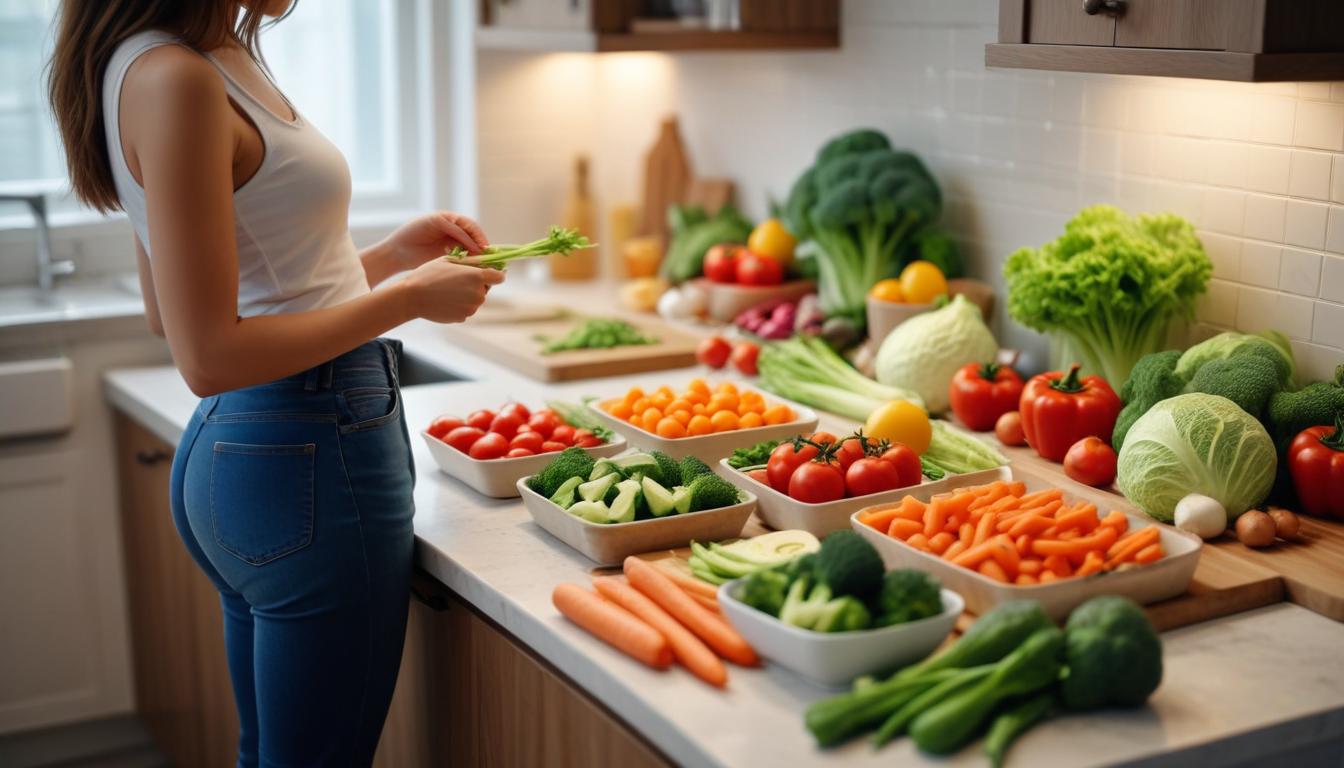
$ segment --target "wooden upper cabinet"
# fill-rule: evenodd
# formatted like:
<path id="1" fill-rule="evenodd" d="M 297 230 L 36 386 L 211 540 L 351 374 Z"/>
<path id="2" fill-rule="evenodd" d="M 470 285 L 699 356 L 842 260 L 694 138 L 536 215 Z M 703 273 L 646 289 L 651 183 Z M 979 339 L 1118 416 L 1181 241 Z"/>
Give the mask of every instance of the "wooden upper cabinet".
<path id="1" fill-rule="evenodd" d="M 999 41 L 986 48 L 987 66 L 1252 81 L 1344 79 L 1344 0 L 1000 0 Z"/>

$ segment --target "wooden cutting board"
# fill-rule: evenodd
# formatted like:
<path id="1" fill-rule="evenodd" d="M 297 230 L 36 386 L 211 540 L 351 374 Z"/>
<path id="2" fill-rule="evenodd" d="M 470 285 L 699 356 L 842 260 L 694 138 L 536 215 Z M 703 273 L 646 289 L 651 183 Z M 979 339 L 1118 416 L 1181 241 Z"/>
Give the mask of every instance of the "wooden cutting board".
<path id="1" fill-rule="evenodd" d="M 1241 568 L 1259 568 L 1276 573 L 1282 580 L 1288 600 L 1334 620 L 1344 622 L 1344 523 L 1299 515 L 1301 522 L 1301 539 L 1296 542 L 1278 542 L 1270 548 L 1253 549 L 1243 546 L 1228 533 L 1207 548 L 1227 557 Z"/>
<path id="2" fill-rule="evenodd" d="M 496 363 L 538 380 L 550 382 L 568 381 L 686 367 L 696 363 L 695 352 L 700 339 L 656 320 L 624 318 L 645 335 L 659 340 L 658 344 L 618 347 L 609 349 L 575 350 L 544 355 L 540 352 L 544 344 L 538 337 L 560 338 L 585 318 L 571 315 L 561 318 L 531 322 L 499 323 L 470 321 L 460 324 L 442 326 L 443 330 L 453 342 Z"/>

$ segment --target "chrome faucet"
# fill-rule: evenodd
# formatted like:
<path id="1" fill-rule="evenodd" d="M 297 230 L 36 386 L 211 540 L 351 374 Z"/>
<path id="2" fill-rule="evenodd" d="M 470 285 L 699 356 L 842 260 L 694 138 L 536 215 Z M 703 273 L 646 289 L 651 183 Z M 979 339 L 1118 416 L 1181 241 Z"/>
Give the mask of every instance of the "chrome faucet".
<path id="1" fill-rule="evenodd" d="M 51 243 L 45 195 L 41 194 L 0 194 L 0 202 L 22 202 L 27 204 L 34 218 L 37 241 L 37 255 L 39 286 L 43 294 L 50 294 L 54 287 L 55 277 L 74 274 L 75 263 L 69 260 L 52 260 Z"/>

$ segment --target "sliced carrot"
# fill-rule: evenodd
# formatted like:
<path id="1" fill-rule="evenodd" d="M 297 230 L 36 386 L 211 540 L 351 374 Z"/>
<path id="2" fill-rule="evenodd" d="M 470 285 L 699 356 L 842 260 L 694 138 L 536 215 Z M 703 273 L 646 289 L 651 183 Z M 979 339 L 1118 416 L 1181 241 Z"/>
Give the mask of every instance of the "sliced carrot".
<path id="1" fill-rule="evenodd" d="M 717 606 L 718 598 L 718 592 L 715 586 L 673 568 L 659 566 L 664 573 L 681 588 L 694 596 L 699 596 L 711 601 Z"/>
<path id="2" fill-rule="evenodd" d="M 553 590 L 552 601 L 557 610 L 568 619 L 606 643 L 651 667 L 664 670 L 672 664 L 673 652 L 667 639 L 650 625 L 625 609 L 594 593 L 573 584 L 560 584 Z"/>
<path id="3" fill-rule="evenodd" d="M 946 560 L 953 560 L 968 548 L 967 540 L 961 539 L 954 542 L 942 553 L 941 557 Z"/>
<path id="4" fill-rule="evenodd" d="M 1023 515 L 1003 521 L 997 527 L 1000 532 L 1005 532 L 1014 537 L 1026 534 L 1037 536 L 1046 532 L 1056 524 L 1052 518 L 1031 514 L 1033 515 Z"/>
<path id="5" fill-rule="evenodd" d="M 912 535 L 905 540 L 907 544 L 920 550 L 925 551 L 930 551 L 929 539 L 924 533 L 920 532 Z"/>
<path id="6" fill-rule="evenodd" d="M 1150 525 L 1132 532 L 1119 539 L 1106 550 L 1107 559 L 1116 563 L 1125 561 L 1134 555 L 1140 550 L 1160 540 L 1160 532 L 1155 525 Z"/>
<path id="7" fill-rule="evenodd" d="M 632 586 L 647 596 L 699 637 L 720 656 L 734 663 L 745 666 L 754 666 L 759 662 L 756 653 L 738 632 L 691 598 L 657 568 L 637 557 L 631 556 L 624 561 L 624 571 Z"/>
<path id="8" fill-rule="evenodd" d="M 929 549 L 934 553 L 940 555 L 948 549 L 957 539 L 951 532 L 944 531 L 929 539 Z"/>
<path id="9" fill-rule="evenodd" d="M 1057 488 L 1051 488 L 1024 495 L 1020 499 L 1020 506 L 1024 508 L 1041 505 L 1053 500 L 1062 500 L 1063 493 L 1061 489 Z"/>
<path id="10" fill-rule="evenodd" d="M 1005 497 L 983 509 L 982 511 L 996 513 L 1002 515 L 1014 511 L 1020 507 L 1020 496 L 1005 496 Z"/>
<path id="11" fill-rule="evenodd" d="M 897 517 L 904 519 L 917 521 L 923 523 L 927 505 L 912 496 L 907 495 L 901 501 L 896 513 Z"/>
<path id="12" fill-rule="evenodd" d="M 977 545 L 989 540 L 995 529 L 998 517 L 996 513 L 988 512 L 980 518 L 976 525 L 973 543 Z"/>
<path id="13" fill-rule="evenodd" d="M 1052 583 L 1060 578 L 1054 571 L 1048 570 L 1043 570 L 1038 576 L 1038 580 L 1040 584 Z"/>
<path id="14" fill-rule="evenodd" d="M 1064 533 L 1056 540 L 1039 539 L 1032 544 L 1032 550 L 1036 555 L 1047 556 L 1056 554 L 1061 555 L 1084 554 L 1091 550 L 1097 550 L 1106 551 L 1115 541 L 1118 534 L 1112 526 L 1099 529 L 1095 534 L 1068 539 L 1064 539 Z"/>
<path id="15" fill-rule="evenodd" d="M 971 512 L 994 503 L 1005 496 L 1009 495 L 1008 484 L 1003 481 L 998 481 L 987 486 L 988 490 L 984 493 L 978 495 L 971 503 L 966 511 Z"/>
<path id="16" fill-rule="evenodd" d="M 1016 537 L 1014 540 L 1015 547 L 1020 556 L 1024 557 L 1032 555 L 1031 544 L 1034 540 L 1032 536 L 1028 534 L 1023 534 Z"/>
<path id="17" fill-rule="evenodd" d="M 1011 496 L 1018 498 L 1020 498 L 1026 494 L 1026 487 L 1024 481 L 1013 481 L 1008 483 L 1008 491 Z"/>
<path id="18" fill-rule="evenodd" d="M 1043 570 L 1043 563 L 1040 559 L 1025 557 L 1019 561 L 1019 574 L 1039 575 Z"/>
<path id="19" fill-rule="evenodd" d="M 949 515 L 954 515 L 966 518 L 970 505 L 979 497 L 977 491 L 972 491 L 955 494 L 945 502 L 948 508 Z"/>
<path id="20" fill-rule="evenodd" d="M 1081 565 L 1075 570 L 1074 575 L 1081 577 L 1101 572 L 1104 563 L 1104 559 L 1099 549 L 1093 549 L 1088 551 L 1082 561 Z"/>
<path id="21" fill-rule="evenodd" d="M 932 498 L 927 508 L 924 521 L 923 535 L 927 538 L 931 538 L 943 529 L 949 513 L 948 503 L 945 496 L 937 495 Z"/>
<path id="22" fill-rule="evenodd" d="M 898 517 L 892 520 L 886 534 L 892 537 L 904 540 L 917 533 L 922 533 L 923 529 L 923 524 L 919 522 Z"/>
<path id="23" fill-rule="evenodd" d="M 1023 586 L 1027 586 L 1034 585 L 1039 583 L 1037 576 L 1033 574 L 1023 573 L 1019 573 L 1014 582 L 1016 585 Z"/>
<path id="24" fill-rule="evenodd" d="M 981 574 L 1001 582 L 1009 583 L 1010 579 L 1001 566 L 994 560 L 990 559 L 981 563 L 978 570 Z"/>
<path id="25" fill-rule="evenodd" d="M 1060 555 L 1051 555 L 1044 558 L 1043 563 L 1044 569 L 1061 578 L 1066 578 L 1072 575 L 1073 569 L 1067 559 Z"/>
<path id="26" fill-rule="evenodd" d="M 889 528 L 890 524 L 896 517 L 897 507 L 893 506 L 886 507 L 869 510 L 860 513 L 858 517 L 860 522 L 878 531 L 886 532 Z"/>
<path id="27" fill-rule="evenodd" d="M 1121 510 L 1113 510 L 1100 520 L 1098 524 L 1116 528 L 1121 535 L 1125 534 L 1128 529 L 1128 518 Z"/>
<path id="28" fill-rule="evenodd" d="M 966 522 L 961 525 L 959 529 L 959 539 L 964 542 L 969 546 L 974 542 L 975 525 L 970 522 Z"/>
<path id="29" fill-rule="evenodd" d="M 662 608 L 618 577 L 603 577 L 592 580 L 597 592 L 645 622 L 665 637 L 677 661 L 702 680 L 717 687 L 723 687 L 727 682 L 727 670 L 717 655 L 706 645 Z"/>
<path id="30" fill-rule="evenodd" d="M 1154 562 L 1162 558 L 1164 554 L 1160 542 L 1146 547 L 1136 553 L 1133 558 L 1135 562 L 1143 564 Z"/>
<path id="31" fill-rule="evenodd" d="M 1076 528 L 1089 533 L 1098 526 L 1097 508 L 1094 504 L 1083 503 L 1060 513 L 1056 518 L 1056 528 L 1061 531 Z"/>
<path id="32" fill-rule="evenodd" d="M 1010 579 L 1016 576 L 1020 559 L 1020 555 L 1013 540 L 1005 535 L 1000 534 L 991 540 L 995 545 L 990 552 L 991 557 L 998 563 Z"/>
<path id="33" fill-rule="evenodd" d="M 956 534 L 959 530 L 960 526 L 967 522 L 968 514 L 953 514 L 948 517 L 941 531 Z"/>

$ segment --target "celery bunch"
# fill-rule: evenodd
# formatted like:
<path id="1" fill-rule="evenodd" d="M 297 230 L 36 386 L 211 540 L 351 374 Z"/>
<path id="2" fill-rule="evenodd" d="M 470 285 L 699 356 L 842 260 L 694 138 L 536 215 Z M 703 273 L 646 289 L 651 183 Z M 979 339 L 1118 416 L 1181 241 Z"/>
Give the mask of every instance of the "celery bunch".
<path id="1" fill-rule="evenodd" d="M 522 245 L 494 245 L 486 247 L 480 255 L 473 256 L 460 246 L 456 246 L 446 254 L 446 258 L 453 260 L 471 259 L 474 264 L 484 267 L 503 268 L 508 262 L 520 259 L 534 258 L 552 254 L 567 255 L 573 251 L 596 247 L 576 229 L 568 229 L 552 225 L 546 237 Z"/>

